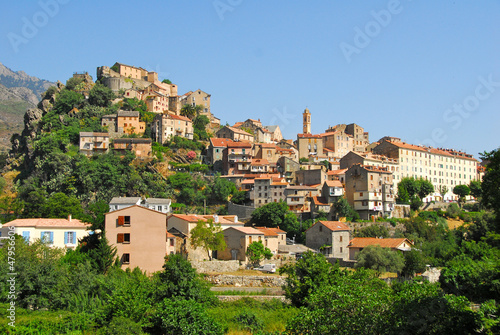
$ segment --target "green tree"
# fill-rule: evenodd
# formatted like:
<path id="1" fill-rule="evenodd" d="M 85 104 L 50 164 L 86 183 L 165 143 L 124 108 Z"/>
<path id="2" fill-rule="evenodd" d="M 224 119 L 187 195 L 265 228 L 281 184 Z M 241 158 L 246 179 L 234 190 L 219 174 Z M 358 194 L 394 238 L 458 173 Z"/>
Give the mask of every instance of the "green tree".
<path id="1" fill-rule="evenodd" d="M 379 273 L 388 272 L 394 272 L 396 273 L 401 272 L 404 266 L 404 256 L 398 251 L 394 251 L 389 248 L 384 248 L 377 245 L 372 245 L 364 248 L 356 255 L 357 264 L 356 262 L 355 266 L 356 268 L 363 267 L 369 269 L 375 270 Z"/>
<path id="2" fill-rule="evenodd" d="M 206 126 L 210 123 L 210 121 L 207 116 L 203 115 L 197 115 L 193 120 L 193 130 L 195 134 L 197 134 L 200 140 L 208 140 L 209 136 L 206 130 Z"/>
<path id="3" fill-rule="evenodd" d="M 346 217 L 346 220 L 350 222 L 351 221 L 355 221 L 359 220 L 359 215 L 350 205 L 345 197 L 341 197 L 337 199 L 337 200 L 333 205 L 334 212 L 335 212 L 338 218 L 342 217 Z"/>
<path id="4" fill-rule="evenodd" d="M 322 286 L 331 284 L 333 280 L 344 272 L 340 270 L 338 266 L 331 265 L 322 254 L 318 254 L 308 251 L 294 264 L 286 264 L 279 269 L 280 276 L 286 273 L 284 290 L 286 298 L 289 299 L 294 306 L 298 307 L 307 305 L 309 296 L 320 289 Z"/>
<path id="5" fill-rule="evenodd" d="M 69 90 L 64 89 L 56 96 L 56 100 L 54 105 L 53 110 L 56 114 L 68 114 L 74 107 L 80 108 L 83 103 L 85 99 L 82 94 Z"/>
<path id="6" fill-rule="evenodd" d="M 366 227 L 362 228 L 355 232 L 355 237 L 372 237 L 387 238 L 390 236 L 389 231 L 385 226 L 378 224 L 373 224 Z"/>
<path id="7" fill-rule="evenodd" d="M 126 98 L 123 100 L 122 107 L 125 110 L 133 111 L 146 112 L 147 110 L 147 106 L 145 102 L 134 97 L 135 98 Z"/>
<path id="8" fill-rule="evenodd" d="M 162 83 L 171 84 L 173 83 L 168 79 L 164 79 L 163 78 Z"/>
<path id="9" fill-rule="evenodd" d="M 216 202 L 222 203 L 226 203 L 231 195 L 234 194 L 237 190 L 235 184 L 228 180 L 224 178 L 221 178 L 220 175 L 216 175 L 214 182 L 213 189 L 213 197 Z"/>
<path id="10" fill-rule="evenodd" d="M 202 304 L 188 300 L 183 300 L 173 301 L 166 299 L 158 305 L 156 311 L 152 317 L 154 333 L 163 334 L 172 334 L 195 335 L 201 334 L 212 335 L 220 335 L 224 334 L 224 328 L 210 317 L 209 317 Z"/>
<path id="11" fill-rule="evenodd" d="M 96 83 L 92 88 L 89 93 L 89 104 L 102 107 L 107 107 L 111 106 L 112 100 L 114 100 L 116 97 L 112 90 L 106 86 L 100 83 Z"/>
<path id="12" fill-rule="evenodd" d="M 470 194 L 470 190 L 468 186 L 466 185 L 458 185 L 453 188 L 453 193 L 459 196 L 459 204 L 463 204 L 465 201 L 465 197 Z"/>
<path id="13" fill-rule="evenodd" d="M 247 247 L 246 254 L 249 258 L 250 262 L 255 266 L 259 266 L 260 265 L 260 261 L 264 259 L 271 259 L 273 255 L 270 249 L 264 246 L 262 242 L 263 241 L 254 241 Z"/>
<path id="14" fill-rule="evenodd" d="M 429 181 L 421 178 L 422 179 L 418 179 L 417 184 L 418 182 L 418 193 L 417 193 L 420 199 L 422 199 L 434 192 L 434 188 L 433 184 Z"/>
<path id="15" fill-rule="evenodd" d="M 203 109 L 204 107 L 201 105 L 199 105 L 193 106 L 189 104 L 186 104 L 181 107 L 180 115 L 187 117 L 190 119 L 194 119 Z"/>
<path id="16" fill-rule="evenodd" d="M 208 221 L 199 220 L 196 225 L 191 231 L 191 245 L 195 248 L 201 247 L 206 251 L 210 261 L 212 258 L 211 251 L 221 251 L 225 250 L 226 246 L 224 235 L 222 231 L 220 223 L 214 223 L 212 219 L 206 220 Z"/>
<path id="17" fill-rule="evenodd" d="M 200 278 L 196 271 L 188 260 L 184 259 L 182 255 L 170 255 L 165 257 L 166 261 L 161 272 L 157 273 L 154 278 L 154 284 L 157 288 L 155 294 L 155 301 L 160 302 L 165 299 L 178 300 L 193 300 L 201 303 L 214 301 L 213 295 L 210 291 L 208 284 Z"/>
<path id="18" fill-rule="evenodd" d="M 444 200 L 444 197 L 448 191 L 448 189 L 446 185 L 443 185 L 439 187 L 439 192 L 443 198 Z"/>
<path id="19" fill-rule="evenodd" d="M 404 266 L 402 270 L 402 275 L 406 277 L 413 277 L 416 273 L 420 273 L 424 271 L 426 266 L 425 258 L 420 250 L 413 249 L 404 253 Z"/>
<path id="20" fill-rule="evenodd" d="M 48 200 L 41 205 L 40 210 L 42 217 L 49 218 L 66 218 L 70 215 L 76 218 L 81 216 L 83 211 L 80 202 L 76 197 L 72 196 L 68 197 L 65 193 L 60 192 L 54 194 L 50 196 Z"/>
<path id="21" fill-rule="evenodd" d="M 387 334 L 387 318 L 392 306 L 392 292 L 387 284 L 374 276 L 372 272 L 365 270 L 359 270 L 353 273 L 332 274 L 331 278 L 332 284 L 324 284 L 311 291 L 307 307 L 302 307 L 297 315 L 287 325 L 287 334 L 312 334 L 316 335 L 331 334 Z"/>
<path id="22" fill-rule="evenodd" d="M 77 86 L 84 81 L 82 77 L 70 77 L 66 82 L 65 89 L 69 90 L 74 91 Z"/>
<path id="23" fill-rule="evenodd" d="M 284 222 L 286 214 L 289 212 L 288 207 L 284 201 L 278 202 L 273 202 L 260 207 L 253 211 L 251 215 L 251 222 L 258 226 L 275 227 L 282 226 Z"/>
<path id="24" fill-rule="evenodd" d="M 482 193 L 481 188 L 481 182 L 476 180 L 472 180 L 469 184 L 468 186 L 470 190 L 470 194 L 477 199 L 478 198 L 480 198 Z"/>

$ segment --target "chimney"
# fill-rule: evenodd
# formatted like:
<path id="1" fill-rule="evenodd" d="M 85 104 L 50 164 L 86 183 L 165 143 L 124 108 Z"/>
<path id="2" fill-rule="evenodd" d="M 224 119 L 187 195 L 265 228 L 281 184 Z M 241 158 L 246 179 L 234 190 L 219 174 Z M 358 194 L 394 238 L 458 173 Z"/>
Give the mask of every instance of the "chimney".
<path id="1" fill-rule="evenodd" d="M 72 220 L 72 216 L 70 213 L 68 216 L 68 221 L 71 222 Z"/>
<path id="2" fill-rule="evenodd" d="M 214 214 L 214 221 L 215 223 L 219 223 L 219 218 L 217 214 Z"/>
<path id="3" fill-rule="evenodd" d="M 238 217 L 236 214 L 234 217 L 234 223 L 238 223 Z"/>

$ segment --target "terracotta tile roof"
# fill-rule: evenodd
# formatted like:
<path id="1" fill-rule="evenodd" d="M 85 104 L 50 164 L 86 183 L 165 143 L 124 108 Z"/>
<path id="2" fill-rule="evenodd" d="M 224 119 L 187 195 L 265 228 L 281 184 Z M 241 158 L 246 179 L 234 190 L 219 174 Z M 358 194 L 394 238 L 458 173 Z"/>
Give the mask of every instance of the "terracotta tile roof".
<path id="1" fill-rule="evenodd" d="M 169 217 L 175 217 L 191 223 L 196 222 L 200 220 L 205 221 L 205 222 L 211 219 L 215 221 L 215 219 L 213 215 L 207 215 L 185 214 L 173 214 Z M 242 225 L 245 224 L 239 221 L 235 222 L 234 221 L 236 216 L 232 215 L 234 216 L 218 216 L 218 223 L 225 224 L 229 224 Z"/>
<path id="2" fill-rule="evenodd" d="M 77 219 L 73 219 L 69 220 L 68 219 L 42 218 L 30 218 L 28 219 L 17 219 L 4 224 L 3 223 L 3 227 L 8 227 L 12 226 L 17 227 L 24 227 L 47 228 L 86 228 L 92 225 L 89 223 L 85 223 Z"/>
<path id="3" fill-rule="evenodd" d="M 349 247 L 356 248 L 363 248 L 372 245 L 378 245 L 385 248 L 398 248 L 402 243 L 406 241 L 407 243 L 412 244 L 408 239 L 404 238 L 355 238 L 350 241 Z"/>
<path id="4" fill-rule="evenodd" d="M 342 183 L 338 180 L 328 180 L 326 181 L 325 182 L 328 187 L 343 187 Z"/>
<path id="5" fill-rule="evenodd" d="M 213 147 L 227 147 L 227 144 L 232 141 L 231 139 L 221 138 L 210 138 L 210 141 Z"/>
<path id="6" fill-rule="evenodd" d="M 252 159 L 251 161 L 251 165 L 258 166 L 264 166 L 269 165 L 269 161 L 266 159 Z"/>
<path id="7" fill-rule="evenodd" d="M 167 114 L 169 115 L 167 117 L 172 119 L 186 121 L 192 122 L 192 120 L 184 116 L 178 115 Z"/>
<path id="8" fill-rule="evenodd" d="M 327 203 L 325 198 L 316 196 L 313 196 L 312 199 L 313 199 L 313 203 L 318 206 L 328 206 L 329 204 Z"/>
<path id="9" fill-rule="evenodd" d="M 248 179 L 246 179 L 242 181 L 241 184 L 243 185 L 250 184 L 254 184 L 254 180 Z"/>
<path id="10" fill-rule="evenodd" d="M 280 234 L 286 234 L 286 232 L 278 228 L 259 227 L 256 227 L 254 228 L 260 231 L 266 236 L 277 236 Z"/>
<path id="11" fill-rule="evenodd" d="M 234 132 L 235 133 L 243 134 L 248 136 L 252 136 L 253 138 L 253 135 L 245 131 L 238 128 L 233 127 L 229 126 L 224 126 L 228 129 Z"/>
<path id="12" fill-rule="evenodd" d="M 291 186 L 287 187 L 287 189 L 294 190 L 308 190 L 312 191 L 313 190 L 317 190 L 316 188 L 308 186 L 302 185 L 293 185 L 295 186 Z"/>
<path id="13" fill-rule="evenodd" d="M 227 145 L 228 148 L 252 148 L 252 144 L 250 142 L 246 141 L 230 141 L 232 142 L 228 142 Z"/>
<path id="14" fill-rule="evenodd" d="M 328 170 L 327 175 L 336 175 L 345 174 L 345 172 L 349 169 L 337 169 L 339 170 L 335 170 L 329 171 Z"/>
<path id="15" fill-rule="evenodd" d="M 264 233 L 254 228 L 250 227 L 230 227 L 223 230 L 225 231 L 229 229 L 233 229 L 243 233 L 246 235 L 264 235 Z"/>
<path id="16" fill-rule="evenodd" d="M 361 165 L 361 167 L 368 171 L 372 172 L 383 173 L 392 174 L 392 170 L 391 172 L 388 167 L 382 167 L 367 165 Z M 357 164 L 353 165 L 354 166 Z"/>
<path id="17" fill-rule="evenodd" d="M 272 181 L 271 186 L 287 186 L 290 184 L 287 182 L 273 182 Z"/>
<path id="18" fill-rule="evenodd" d="M 305 134 L 297 134 L 297 137 L 300 138 L 319 138 L 323 137 L 321 135 Z"/>
<path id="19" fill-rule="evenodd" d="M 324 225 L 324 226 L 332 231 L 342 231 L 351 230 L 349 226 L 342 222 L 338 221 L 317 221 L 320 223 Z"/>
<path id="20" fill-rule="evenodd" d="M 244 122 L 236 122 L 233 126 L 234 128 L 238 128 L 242 125 L 243 125 Z"/>
<path id="21" fill-rule="evenodd" d="M 259 146 L 263 148 L 271 148 L 275 149 L 277 148 L 275 144 L 271 143 L 256 143 L 253 145 L 258 146 Z"/>

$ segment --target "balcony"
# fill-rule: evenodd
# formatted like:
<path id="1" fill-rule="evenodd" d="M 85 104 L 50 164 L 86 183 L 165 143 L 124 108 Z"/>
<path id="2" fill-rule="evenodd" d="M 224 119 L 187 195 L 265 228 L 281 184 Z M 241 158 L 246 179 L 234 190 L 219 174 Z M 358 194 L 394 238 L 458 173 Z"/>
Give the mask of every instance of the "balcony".
<path id="1" fill-rule="evenodd" d="M 287 197 L 286 200 L 288 206 L 292 206 L 303 205 L 305 204 L 305 197 L 301 196 L 290 196 L 292 197 Z"/>
<path id="2" fill-rule="evenodd" d="M 382 201 L 382 193 L 380 192 L 355 192 L 354 195 L 354 201 Z"/>

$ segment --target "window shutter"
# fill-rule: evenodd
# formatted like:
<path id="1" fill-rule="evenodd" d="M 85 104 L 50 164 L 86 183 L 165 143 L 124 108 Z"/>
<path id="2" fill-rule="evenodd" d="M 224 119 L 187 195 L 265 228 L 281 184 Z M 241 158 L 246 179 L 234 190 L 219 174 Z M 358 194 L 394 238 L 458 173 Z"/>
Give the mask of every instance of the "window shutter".
<path id="1" fill-rule="evenodd" d="M 123 226 L 124 224 L 124 216 L 119 216 L 118 219 L 118 225 Z"/>
<path id="2" fill-rule="evenodd" d="M 54 233 L 53 232 L 49 232 L 49 240 L 51 244 L 53 243 L 54 239 L 53 240 L 53 235 Z"/>
<path id="3" fill-rule="evenodd" d="M 68 244 L 69 243 L 68 238 L 68 232 L 65 232 L 64 235 L 64 244 Z"/>
<path id="4" fill-rule="evenodd" d="M 76 244 L 76 231 L 73 231 L 72 234 L 72 240 L 70 241 L 72 244 Z"/>
<path id="5" fill-rule="evenodd" d="M 124 235 L 123 233 L 119 233 L 118 235 L 117 233 L 117 243 L 123 243 L 124 241 Z"/>

